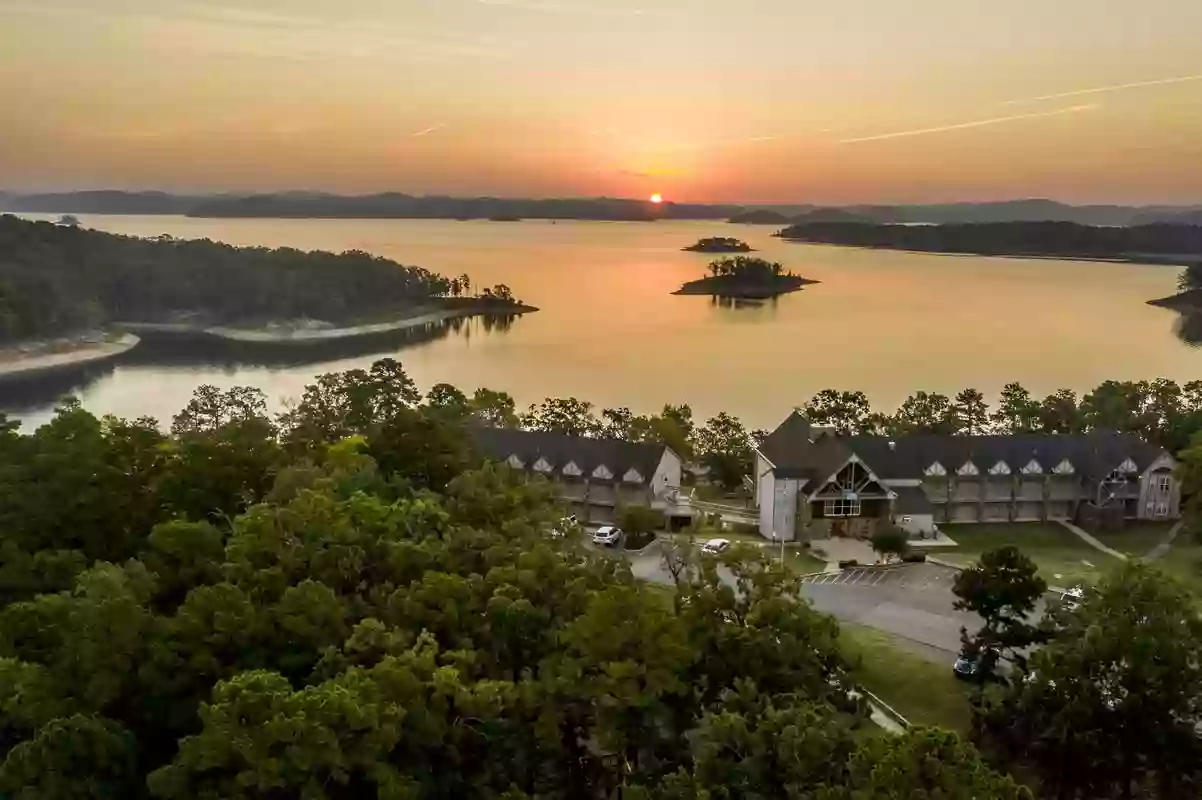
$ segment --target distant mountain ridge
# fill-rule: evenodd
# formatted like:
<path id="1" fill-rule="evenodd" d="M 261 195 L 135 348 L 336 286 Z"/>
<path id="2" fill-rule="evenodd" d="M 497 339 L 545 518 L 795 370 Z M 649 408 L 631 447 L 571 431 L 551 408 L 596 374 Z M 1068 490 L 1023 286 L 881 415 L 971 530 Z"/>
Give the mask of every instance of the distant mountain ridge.
<path id="1" fill-rule="evenodd" d="M 1202 221 L 1202 204 L 1182 206 L 1071 205 L 1045 199 L 991 202 L 907 205 L 855 205 L 830 207 L 802 204 L 654 204 L 644 200 L 616 198 L 521 198 L 417 196 L 394 192 L 355 196 L 301 191 L 256 194 L 183 195 L 151 191 L 100 190 L 41 194 L 0 193 L 0 209 L 38 213 L 143 214 L 181 214 L 196 217 L 237 218 L 398 218 L 485 219 L 493 217 L 635 221 L 663 219 L 733 220 L 785 225 L 793 222 L 856 221 L 883 223 L 947 223 L 1056 221 L 1101 226 L 1124 226 L 1154 222 L 1194 222 Z"/>

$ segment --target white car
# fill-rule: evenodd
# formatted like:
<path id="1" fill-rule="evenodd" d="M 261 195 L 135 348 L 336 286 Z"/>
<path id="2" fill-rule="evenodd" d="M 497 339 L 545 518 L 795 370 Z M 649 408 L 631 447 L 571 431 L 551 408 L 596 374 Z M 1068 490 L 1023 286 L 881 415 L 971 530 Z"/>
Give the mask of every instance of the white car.
<path id="1" fill-rule="evenodd" d="M 610 547 L 615 547 L 622 541 L 623 533 L 618 527 L 606 525 L 599 528 L 592 536 L 592 542 L 595 544 Z"/>
<path id="2" fill-rule="evenodd" d="M 1084 597 L 1084 589 L 1080 586 L 1074 586 L 1063 593 L 1061 599 L 1063 606 L 1070 611 L 1076 611 Z"/>
<path id="3" fill-rule="evenodd" d="M 717 538 L 719 539 L 711 539 L 701 546 L 701 552 L 708 554 L 719 554 L 724 552 L 730 547 L 731 543 L 729 540 Z"/>

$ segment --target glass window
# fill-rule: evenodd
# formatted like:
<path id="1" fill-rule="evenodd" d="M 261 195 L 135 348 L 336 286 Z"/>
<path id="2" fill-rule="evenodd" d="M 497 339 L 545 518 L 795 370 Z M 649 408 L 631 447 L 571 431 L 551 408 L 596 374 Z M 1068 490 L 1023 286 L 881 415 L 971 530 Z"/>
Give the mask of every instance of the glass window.
<path id="1" fill-rule="evenodd" d="M 827 517 L 841 517 L 860 516 L 861 512 L 861 502 L 858 498 L 854 499 L 839 498 L 824 501 L 824 515 Z"/>
<path id="2" fill-rule="evenodd" d="M 1171 476 L 1167 475 L 1157 475 L 1157 485 L 1159 490 L 1167 492 L 1170 488 L 1171 480 Z"/>

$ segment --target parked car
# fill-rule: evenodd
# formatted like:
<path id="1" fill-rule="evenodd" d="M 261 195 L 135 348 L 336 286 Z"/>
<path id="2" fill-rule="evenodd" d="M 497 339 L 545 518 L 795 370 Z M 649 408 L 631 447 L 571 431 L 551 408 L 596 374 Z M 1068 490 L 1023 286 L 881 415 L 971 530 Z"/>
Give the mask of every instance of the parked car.
<path id="1" fill-rule="evenodd" d="M 954 663 L 953 670 L 955 677 L 965 681 L 980 682 L 985 680 L 987 676 L 983 670 L 985 653 L 978 653 L 974 655 L 960 655 Z M 1000 663 L 1000 652 L 996 650 L 988 651 L 994 664 L 995 675 Z"/>
<path id="2" fill-rule="evenodd" d="M 1066 590 L 1061 597 L 1061 602 L 1063 607 L 1070 611 L 1076 611 L 1084 597 L 1084 589 L 1079 585 Z"/>
<path id="3" fill-rule="evenodd" d="M 725 552 L 731 545 L 731 541 L 724 539 L 716 538 L 708 541 L 700 547 L 702 552 L 708 554 L 719 554 Z"/>
<path id="4" fill-rule="evenodd" d="M 606 525 L 599 528 L 592 536 L 592 543 L 607 547 L 616 547 L 621 543 L 623 536 L 623 532 L 615 526 Z"/>

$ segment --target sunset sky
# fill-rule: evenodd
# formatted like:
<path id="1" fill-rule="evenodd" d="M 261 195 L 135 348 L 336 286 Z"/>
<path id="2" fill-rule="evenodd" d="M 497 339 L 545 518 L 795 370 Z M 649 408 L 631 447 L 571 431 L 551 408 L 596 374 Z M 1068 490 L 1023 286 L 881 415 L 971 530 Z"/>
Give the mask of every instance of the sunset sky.
<path id="1" fill-rule="evenodd" d="M 0 189 L 33 190 L 113 187 L 187 191 L 304 189 L 525 196 L 646 196 L 660 191 L 667 200 L 751 202 L 910 202 L 1047 197 L 1073 202 L 1202 203 L 1202 8 L 1201 0 L 743 0 L 191 0 L 0 0 Z"/>

